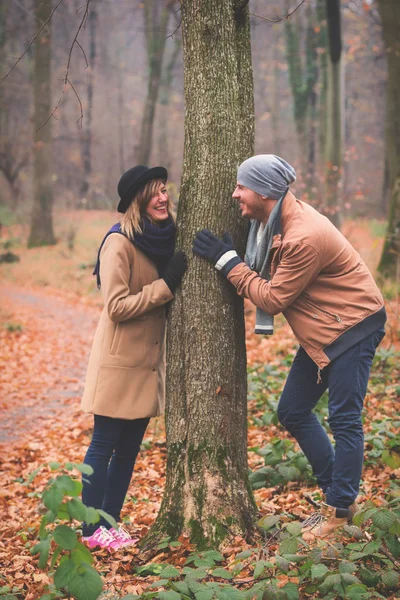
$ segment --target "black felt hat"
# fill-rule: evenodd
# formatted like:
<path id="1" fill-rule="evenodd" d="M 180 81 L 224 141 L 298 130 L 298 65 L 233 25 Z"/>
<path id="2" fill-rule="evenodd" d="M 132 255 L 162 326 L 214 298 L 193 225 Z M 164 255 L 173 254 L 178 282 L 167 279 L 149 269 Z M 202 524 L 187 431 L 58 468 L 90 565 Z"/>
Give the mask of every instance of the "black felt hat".
<path id="1" fill-rule="evenodd" d="M 166 181 L 168 177 L 168 171 L 163 167 L 156 167 L 150 168 L 143 165 L 138 165 L 125 172 L 120 179 L 118 185 L 118 194 L 120 198 L 120 201 L 118 205 L 118 212 L 125 213 L 136 193 L 148 182 L 155 179 L 162 179 Z"/>

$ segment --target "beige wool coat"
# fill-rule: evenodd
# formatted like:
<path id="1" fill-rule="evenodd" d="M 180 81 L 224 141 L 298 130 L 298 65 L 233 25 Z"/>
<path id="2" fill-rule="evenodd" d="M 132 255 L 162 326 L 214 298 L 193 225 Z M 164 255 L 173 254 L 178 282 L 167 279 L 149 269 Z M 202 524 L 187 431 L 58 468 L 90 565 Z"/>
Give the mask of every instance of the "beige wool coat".
<path id="1" fill-rule="evenodd" d="M 100 253 L 100 267 L 101 289 L 104 301 L 104 306 L 95 335 L 88 365 L 85 387 L 81 405 L 85 412 L 116 418 L 133 419 L 157 416 L 163 412 L 165 397 L 165 329 L 166 325 L 165 304 L 172 299 L 173 295 L 163 279 L 159 277 L 155 264 L 124 236 L 118 233 L 112 233 L 107 238 Z"/>

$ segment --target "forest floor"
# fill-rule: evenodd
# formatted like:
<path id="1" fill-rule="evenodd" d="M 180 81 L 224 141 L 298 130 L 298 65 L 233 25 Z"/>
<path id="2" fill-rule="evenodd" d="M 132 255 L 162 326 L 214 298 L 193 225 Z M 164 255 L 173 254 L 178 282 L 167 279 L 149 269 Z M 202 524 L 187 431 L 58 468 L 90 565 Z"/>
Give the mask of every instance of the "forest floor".
<path id="1" fill-rule="evenodd" d="M 81 412 L 79 408 L 88 356 L 101 305 L 91 274 L 97 247 L 103 233 L 114 221 L 111 213 L 79 213 L 60 217 L 57 231 L 60 241 L 56 247 L 27 250 L 22 244 L 27 232 L 16 226 L 3 233 L 2 244 L 20 257 L 20 262 L 0 266 L 0 502 L 2 518 L 0 524 L 0 589 L 14 588 L 15 597 L 36 600 L 50 581 L 49 574 L 38 569 L 37 558 L 31 555 L 30 548 L 35 541 L 41 516 L 41 492 L 52 474 L 46 465 L 51 461 L 81 463 L 90 440 L 92 417 Z M 162 497 L 165 472 L 165 435 L 162 417 L 152 420 L 147 432 L 123 510 L 123 516 L 129 530 L 140 537 L 144 536 L 156 517 Z M 373 432 L 373 424 L 395 416 L 398 412 L 399 366 L 394 358 L 400 349 L 399 338 L 398 309 L 393 298 L 388 298 L 387 307 L 389 318 L 388 331 L 375 370 L 386 368 L 384 378 L 373 375 L 366 401 L 366 432 Z M 297 343 L 282 317 L 273 337 L 257 337 L 253 334 L 254 312 L 246 303 L 247 352 L 252 381 L 263 376 L 264 364 L 280 369 L 278 386 L 282 387 Z M 128 593 L 141 594 L 154 580 L 154 576 L 140 577 L 132 568 L 143 563 L 138 548 L 118 552 L 118 559 L 103 552 L 95 552 L 95 567 L 103 576 L 105 588 L 118 594 Z M 254 492 L 262 516 L 283 513 L 301 517 L 308 510 L 302 494 L 305 486 L 290 485 L 265 487 Z M 287 439 L 286 433 L 276 424 L 262 420 L 266 411 L 258 393 L 249 400 L 249 466 L 255 470 L 264 464 L 262 457 L 254 451 L 274 439 Z M 385 502 L 385 494 L 393 479 L 400 477 L 400 469 L 394 470 L 380 462 L 372 460 L 366 463 L 363 482 L 363 495 L 379 505 Z M 371 226 L 349 223 L 346 233 L 374 272 L 382 245 L 382 237 L 374 237 Z M 185 563 L 189 547 L 185 543 L 179 548 L 162 549 L 153 560 L 179 566 Z M 249 546 L 242 538 L 234 538 L 222 551 L 227 568 L 235 561 L 235 556 Z M 241 580 L 251 573 L 244 568 Z M 281 576 L 282 585 L 289 580 L 288 576 Z M 34 480 L 28 476 L 39 470 Z"/>

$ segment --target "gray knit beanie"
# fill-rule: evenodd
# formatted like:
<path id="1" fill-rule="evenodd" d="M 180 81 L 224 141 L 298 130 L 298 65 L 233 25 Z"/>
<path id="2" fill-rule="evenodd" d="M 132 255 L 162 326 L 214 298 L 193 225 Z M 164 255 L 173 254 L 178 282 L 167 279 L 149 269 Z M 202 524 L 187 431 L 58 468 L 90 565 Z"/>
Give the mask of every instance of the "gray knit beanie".
<path id="1" fill-rule="evenodd" d="M 261 195 L 274 200 L 279 200 L 286 191 L 289 185 L 296 180 L 296 173 L 293 167 L 283 159 L 273 154 L 264 154 L 251 157 L 243 162 L 238 168 L 237 179 L 238 183 Z"/>

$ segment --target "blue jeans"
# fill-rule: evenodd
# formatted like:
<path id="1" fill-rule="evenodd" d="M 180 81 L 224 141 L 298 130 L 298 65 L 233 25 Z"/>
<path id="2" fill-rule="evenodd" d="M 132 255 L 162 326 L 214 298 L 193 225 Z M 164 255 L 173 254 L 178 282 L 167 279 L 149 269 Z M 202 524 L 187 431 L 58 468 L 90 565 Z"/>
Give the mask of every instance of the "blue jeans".
<path id="1" fill-rule="evenodd" d="M 363 464 L 364 440 L 361 414 L 372 362 L 377 347 L 384 336 L 384 329 L 379 329 L 335 359 L 321 371 L 322 382 L 317 383 L 317 367 L 301 346 L 295 357 L 278 406 L 278 418 L 281 423 L 297 441 L 310 463 L 318 484 L 326 494 L 326 500 L 328 504 L 337 508 L 348 508 L 355 500 L 358 494 Z M 325 431 L 312 411 L 327 388 L 329 391 L 328 420 L 335 442 L 334 449 Z"/>
<path id="2" fill-rule="evenodd" d="M 145 431 L 149 422 L 148 418 L 132 420 L 116 419 L 104 416 L 94 415 L 94 429 L 92 439 L 83 463 L 90 465 L 95 472 L 90 476 L 83 476 L 82 500 L 85 505 L 103 510 L 112 515 L 117 522 L 120 517 L 120 513 L 131 479 L 135 463 Z M 83 536 L 89 536 L 101 525 L 110 528 L 111 526 L 102 518 L 100 522 L 93 525 L 83 524 Z"/>

